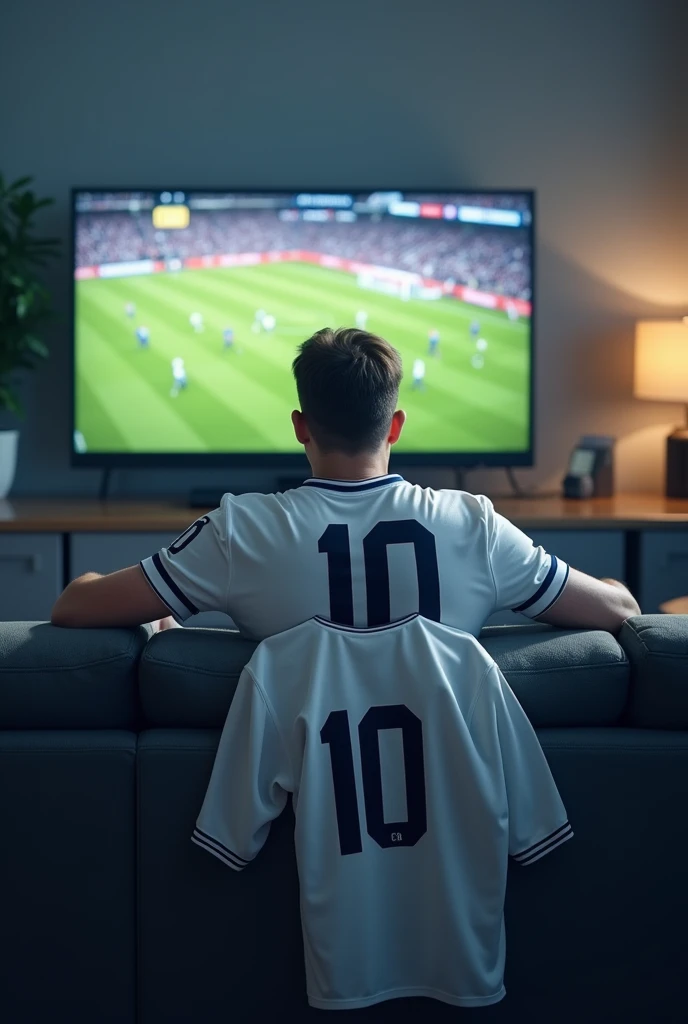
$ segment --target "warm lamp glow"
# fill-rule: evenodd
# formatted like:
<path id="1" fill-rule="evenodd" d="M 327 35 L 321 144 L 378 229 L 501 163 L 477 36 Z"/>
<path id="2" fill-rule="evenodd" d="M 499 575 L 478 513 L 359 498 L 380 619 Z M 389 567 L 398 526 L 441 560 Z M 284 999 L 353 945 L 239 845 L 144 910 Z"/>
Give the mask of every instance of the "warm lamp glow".
<path id="1" fill-rule="evenodd" d="M 688 318 L 676 321 L 641 321 L 636 324 L 634 390 L 635 397 L 652 400 L 679 402 L 688 405 Z"/>

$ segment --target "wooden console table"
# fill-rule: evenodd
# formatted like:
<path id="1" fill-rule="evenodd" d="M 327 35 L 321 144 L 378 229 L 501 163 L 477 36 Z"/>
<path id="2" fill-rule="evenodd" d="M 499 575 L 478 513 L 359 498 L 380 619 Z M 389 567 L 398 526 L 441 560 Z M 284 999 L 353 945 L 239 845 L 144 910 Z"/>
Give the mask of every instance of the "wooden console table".
<path id="1" fill-rule="evenodd" d="M 169 543 L 203 512 L 179 502 L 97 501 L 90 499 L 33 499 L 0 500 L 0 619 L 47 618 L 55 599 L 67 581 L 87 570 L 106 572 L 129 565 Z M 587 573 L 623 579 L 631 587 L 645 612 L 657 611 L 662 602 L 688 593 L 688 500 L 668 499 L 658 495 L 635 494 L 579 501 L 556 498 L 494 498 L 495 508 L 546 548 Z"/>

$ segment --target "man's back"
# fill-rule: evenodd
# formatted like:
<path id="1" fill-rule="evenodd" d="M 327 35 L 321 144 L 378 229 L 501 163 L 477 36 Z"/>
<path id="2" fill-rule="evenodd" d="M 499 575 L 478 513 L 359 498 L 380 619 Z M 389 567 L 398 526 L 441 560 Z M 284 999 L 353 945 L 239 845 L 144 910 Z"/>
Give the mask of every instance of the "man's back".
<path id="1" fill-rule="evenodd" d="M 463 1006 L 487 1005 L 502 999 L 505 952 L 503 909 L 509 854 L 523 865 L 536 861 L 573 835 L 562 803 L 532 726 L 491 658 L 472 636 L 413 615 L 397 624 L 365 630 L 312 620 L 262 643 L 243 673 L 225 727 L 193 841 L 239 871 L 262 849 L 271 822 L 293 792 L 308 994 L 312 1006 L 352 1009 L 399 996 L 425 995 Z"/>
<path id="2" fill-rule="evenodd" d="M 88 573 L 71 582 L 55 604 L 50 620 L 60 626 L 123 626 L 151 622 L 155 629 L 170 627 L 169 611 L 180 621 L 201 610 L 229 613 L 244 634 L 260 640 L 319 614 L 344 624 L 377 625 L 415 612 L 476 635 L 493 611 L 510 608 L 561 626 L 617 629 L 640 609 L 629 591 L 617 581 L 597 581 L 549 556 L 511 523 L 495 513 L 489 499 L 457 492 L 416 488 L 388 472 L 390 450 L 400 437 L 407 415 L 396 407 L 403 370 L 398 352 L 385 340 L 357 328 L 322 329 L 301 345 L 293 367 L 301 409 L 291 412 L 295 439 L 303 446 L 315 478 L 285 494 L 225 496 L 220 508 L 198 520 L 168 548 L 140 563 L 104 577 Z"/>
<path id="3" fill-rule="evenodd" d="M 543 551 L 493 509 L 488 499 L 457 491 L 438 491 L 409 484 L 397 475 L 358 482 L 313 479 L 285 494 L 225 496 L 219 509 L 200 520 L 167 549 L 141 563 L 150 584 L 180 620 L 198 611 L 217 610 L 230 614 L 243 634 L 260 640 L 318 615 L 346 625 L 378 626 L 414 613 L 476 635 L 493 611 L 510 607 L 534 616 L 543 612 L 558 596 L 567 580 L 568 566 Z"/>

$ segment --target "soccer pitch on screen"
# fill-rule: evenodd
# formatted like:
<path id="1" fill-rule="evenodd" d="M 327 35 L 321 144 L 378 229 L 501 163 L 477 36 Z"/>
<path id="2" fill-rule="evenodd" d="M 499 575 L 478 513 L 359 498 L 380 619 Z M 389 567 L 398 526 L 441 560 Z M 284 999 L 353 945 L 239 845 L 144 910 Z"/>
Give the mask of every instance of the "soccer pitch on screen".
<path id="1" fill-rule="evenodd" d="M 482 309 L 453 298 L 408 300 L 363 289 L 352 274 L 303 263 L 280 263 L 241 267 L 188 270 L 143 276 L 81 280 L 76 283 L 75 427 L 78 450 L 93 453 L 290 453 L 301 450 L 293 435 L 289 414 L 298 404 L 290 367 L 299 343 L 321 327 L 355 326 L 357 312 L 367 313 L 366 329 L 387 338 L 401 353 L 404 369 L 399 404 L 409 416 L 396 452 L 516 452 L 528 449 L 530 356 L 528 319 L 510 320 L 504 312 Z M 413 381 L 413 363 L 421 358 L 426 366 L 422 384 Z M 173 378 L 172 360 L 183 360 L 184 386 Z M 437 330 L 440 339 L 435 355 L 429 352 L 429 332 Z M 272 330 L 258 329 L 256 314 L 261 309 L 266 315 Z M 136 335 L 141 326 L 149 329 L 146 345 Z M 189 321 L 194 312 L 203 318 L 199 329 Z M 224 331 L 233 330 L 232 344 L 225 343 Z"/>

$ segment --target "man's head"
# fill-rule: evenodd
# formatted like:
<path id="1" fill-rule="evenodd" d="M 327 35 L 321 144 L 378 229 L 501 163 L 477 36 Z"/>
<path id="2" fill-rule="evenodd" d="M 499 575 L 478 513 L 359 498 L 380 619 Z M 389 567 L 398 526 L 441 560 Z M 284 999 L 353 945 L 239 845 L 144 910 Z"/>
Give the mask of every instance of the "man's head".
<path id="1" fill-rule="evenodd" d="M 401 360 L 397 351 L 384 339 L 355 328 L 342 328 L 335 330 L 326 328 L 317 332 L 301 345 L 293 367 L 302 414 L 294 413 L 293 419 L 298 439 L 307 445 L 311 438 L 322 455 L 337 453 L 352 456 L 374 453 L 397 440 L 404 421 L 404 413 L 395 412 L 402 372 Z"/>

